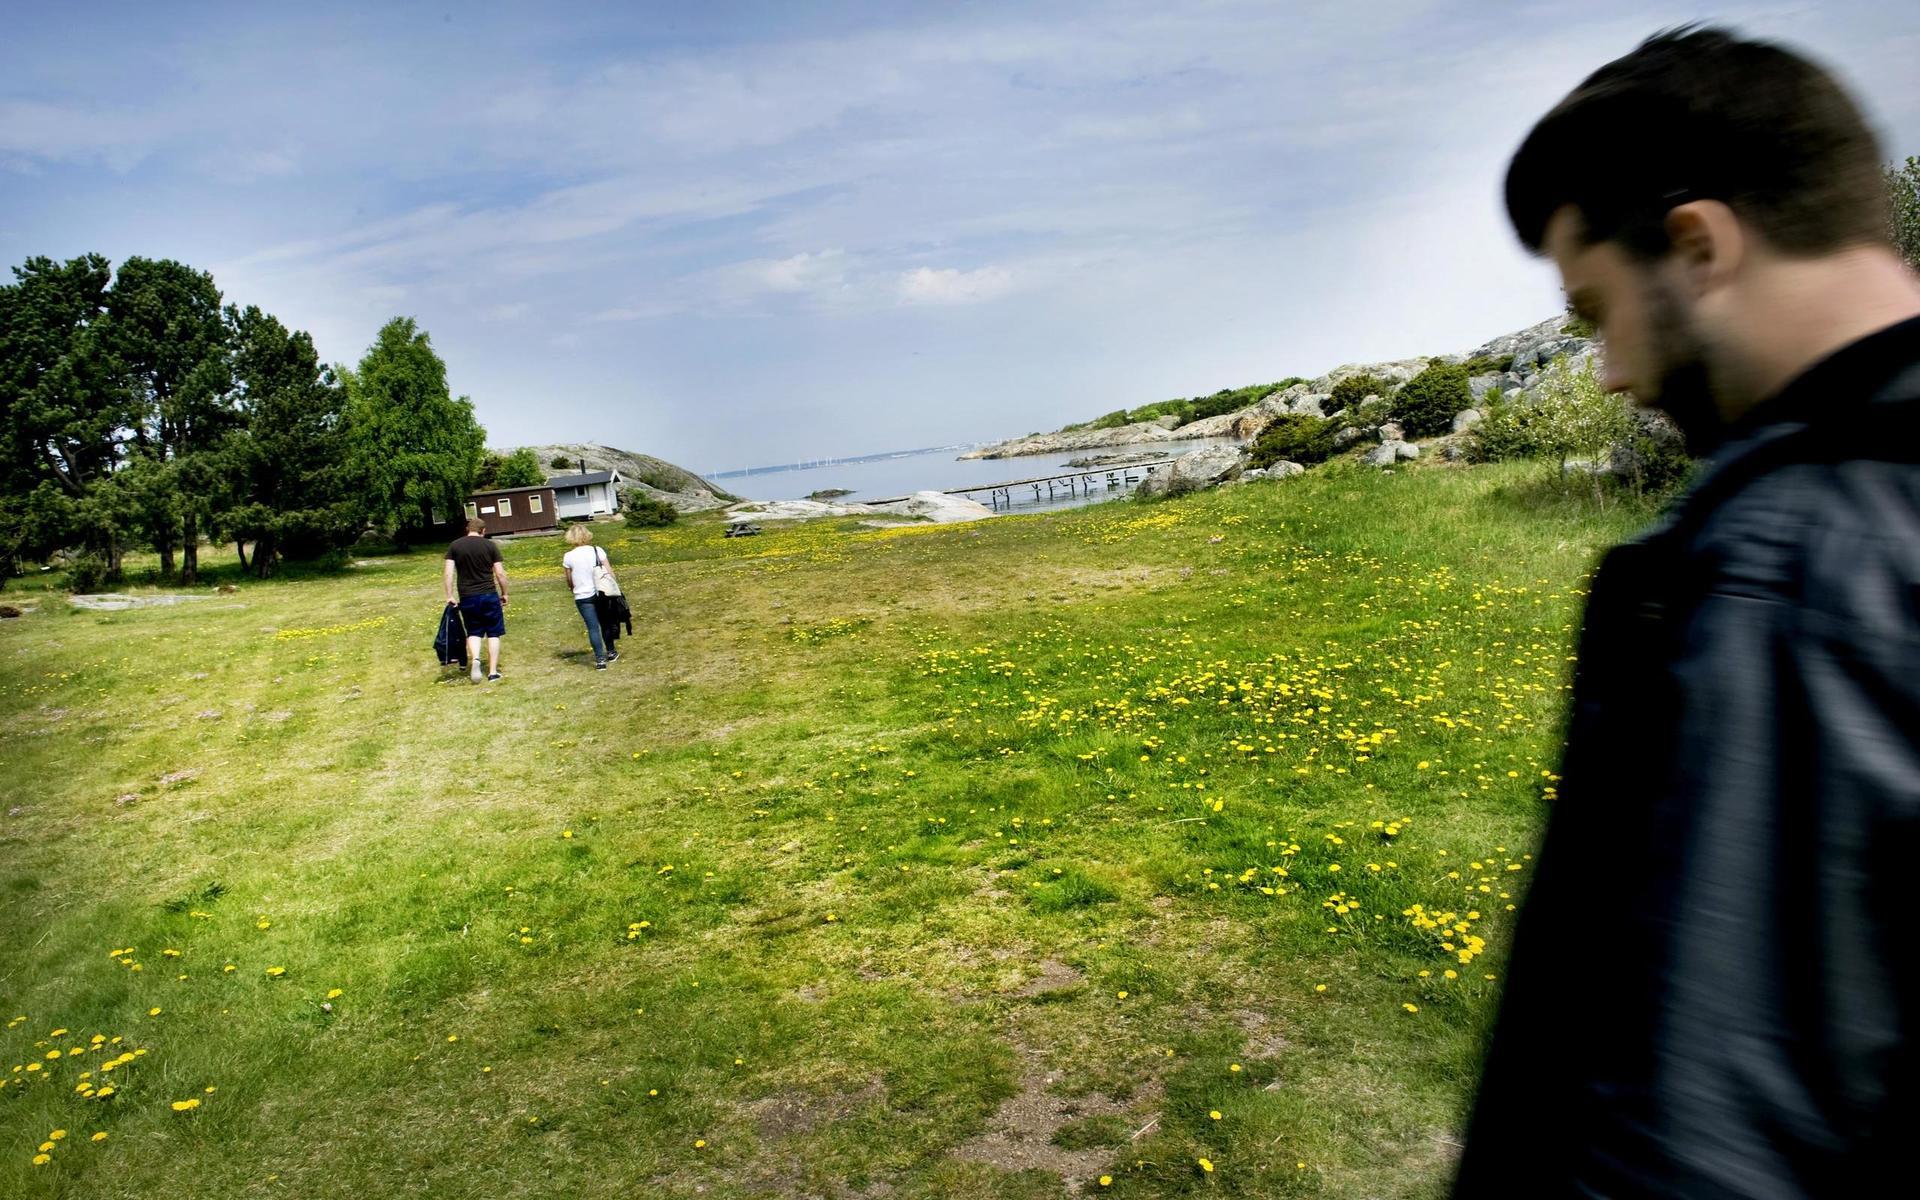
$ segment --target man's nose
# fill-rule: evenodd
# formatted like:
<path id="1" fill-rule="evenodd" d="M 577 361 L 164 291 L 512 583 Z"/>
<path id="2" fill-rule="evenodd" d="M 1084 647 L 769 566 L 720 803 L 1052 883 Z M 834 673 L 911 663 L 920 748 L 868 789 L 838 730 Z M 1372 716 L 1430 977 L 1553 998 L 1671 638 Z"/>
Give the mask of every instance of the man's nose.
<path id="1" fill-rule="evenodd" d="M 1621 367 L 1615 364 L 1611 357 L 1602 354 L 1602 375 L 1603 385 L 1608 392 L 1616 394 L 1624 393 L 1632 390 L 1632 381 Z"/>

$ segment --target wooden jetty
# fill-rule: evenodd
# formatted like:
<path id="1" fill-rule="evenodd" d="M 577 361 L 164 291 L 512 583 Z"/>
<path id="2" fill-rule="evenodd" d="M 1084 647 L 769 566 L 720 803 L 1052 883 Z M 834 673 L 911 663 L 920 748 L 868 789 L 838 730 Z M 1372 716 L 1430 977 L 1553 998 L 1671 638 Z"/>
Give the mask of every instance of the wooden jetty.
<path id="1" fill-rule="evenodd" d="M 1011 494 L 1013 488 L 1031 487 L 1035 504 L 1044 500 L 1053 501 L 1063 489 L 1070 498 L 1088 498 L 1097 490 L 1117 491 L 1135 485 L 1177 459 L 1171 458 L 1119 465 L 1109 468 L 1077 469 L 1051 474 L 943 490 L 947 495 L 971 495 L 983 492 L 988 494 L 992 510 L 1011 509 L 1013 505 Z M 865 501 L 871 504 L 893 503 L 910 498 L 905 496 L 883 500 Z"/>

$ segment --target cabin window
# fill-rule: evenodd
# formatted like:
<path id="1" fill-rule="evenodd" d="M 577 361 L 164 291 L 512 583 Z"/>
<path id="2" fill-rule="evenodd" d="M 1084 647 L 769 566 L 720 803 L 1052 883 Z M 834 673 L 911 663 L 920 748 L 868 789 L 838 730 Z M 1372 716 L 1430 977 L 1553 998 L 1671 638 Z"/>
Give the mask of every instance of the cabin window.
<path id="1" fill-rule="evenodd" d="M 466 515 L 470 518 L 477 518 L 478 514 L 478 508 L 475 502 L 470 501 L 465 503 L 465 509 Z"/>
<path id="2" fill-rule="evenodd" d="M 585 498 L 587 494 L 587 490 L 585 486 L 577 486 L 574 490 L 576 498 Z"/>
<path id="3" fill-rule="evenodd" d="M 503 517 L 509 517 L 513 515 L 512 501 L 510 497 L 501 497 L 498 502 L 499 515 Z"/>
<path id="4" fill-rule="evenodd" d="M 528 509 L 530 513 L 538 514 L 543 512 L 543 497 L 537 493 L 528 495 Z"/>
<path id="5" fill-rule="evenodd" d="M 437 526 L 441 525 L 445 523 L 442 512 L 436 508 L 430 510 L 430 520 L 432 525 Z"/>

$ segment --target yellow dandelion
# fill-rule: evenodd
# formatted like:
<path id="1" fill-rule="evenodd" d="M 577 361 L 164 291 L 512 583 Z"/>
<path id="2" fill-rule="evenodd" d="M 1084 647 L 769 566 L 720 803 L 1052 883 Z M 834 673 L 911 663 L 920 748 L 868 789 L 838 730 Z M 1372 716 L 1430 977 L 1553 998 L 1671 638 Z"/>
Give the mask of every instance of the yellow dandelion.
<path id="1" fill-rule="evenodd" d="M 1214 1166 L 1210 1159 L 1202 1157 L 1197 1159 L 1197 1163 L 1204 1173 L 1214 1173 Z"/>
<path id="2" fill-rule="evenodd" d="M 97 1143 L 107 1140 L 109 1136 L 108 1132 L 104 1131 L 99 1131 L 92 1135 L 90 1140 Z"/>
<path id="3" fill-rule="evenodd" d="M 285 966 L 270 966 L 265 969 L 265 974 L 270 977 L 275 978 L 283 976 L 286 972 Z"/>
<path id="4" fill-rule="evenodd" d="M 171 1102 L 171 1109 L 175 1112 L 186 1112 L 199 1108 L 202 1102 L 198 1097 L 180 1100 Z"/>

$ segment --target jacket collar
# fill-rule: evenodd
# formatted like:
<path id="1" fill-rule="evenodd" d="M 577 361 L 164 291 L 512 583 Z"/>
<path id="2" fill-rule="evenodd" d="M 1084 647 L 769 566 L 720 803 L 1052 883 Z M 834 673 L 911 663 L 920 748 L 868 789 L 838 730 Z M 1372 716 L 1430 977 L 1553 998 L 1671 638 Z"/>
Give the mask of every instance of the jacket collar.
<path id="1" fill-rule="evenodd" d="M 1647 540 L 1673 532 L 1678 525 L 1696 523 L 1747 482 L 1768 470 L 1789 440 L 1811 433 L 1843 438 L 1849 428 L 1876 421 L 1899 405 L 1908 414 L 1920 399 L 1920 317 L 1895 324 L 1846 345 L 1804 371 L 1779 392 L 1727 429 L 1717 448 L 1701 464 L 1690 487 L 1639 540 Z"/>

